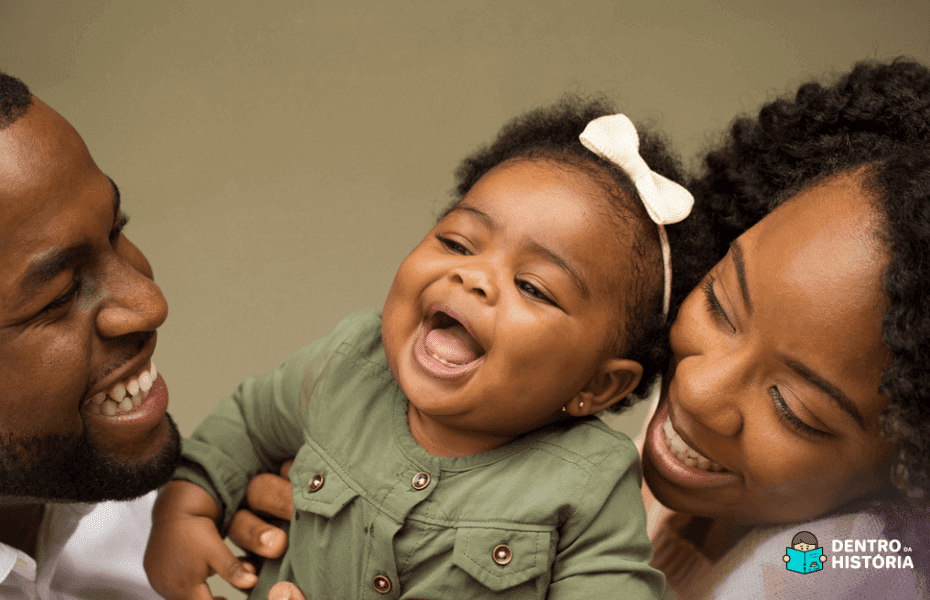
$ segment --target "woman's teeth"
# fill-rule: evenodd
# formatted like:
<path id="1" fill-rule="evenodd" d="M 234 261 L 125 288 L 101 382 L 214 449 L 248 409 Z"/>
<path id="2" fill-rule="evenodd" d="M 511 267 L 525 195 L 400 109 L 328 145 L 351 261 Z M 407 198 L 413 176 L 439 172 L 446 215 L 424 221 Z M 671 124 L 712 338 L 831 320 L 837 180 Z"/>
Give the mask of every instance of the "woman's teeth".
<path id="1" fill-rule="evenodd" d="M 706 471 L 720 472 L 726 469 L 695 451 L 687 445 L 673 428 L 669 417 L 667 417 L 663 425 L 666 438 L 667 446 L 672 453 L 682 462 L 689 466 Z"/>
<path id="2" fill-rule="evenodd" d="M 100 393 L 92 397 L 87 409 L 93 414 L 101 414 L 107 416 L 116 416 L 128 413 L 139 406 L 148 396 L 157 377 L 157 370 L 151 360 L 141 372 L 113 385 L 109 390 Z"/>

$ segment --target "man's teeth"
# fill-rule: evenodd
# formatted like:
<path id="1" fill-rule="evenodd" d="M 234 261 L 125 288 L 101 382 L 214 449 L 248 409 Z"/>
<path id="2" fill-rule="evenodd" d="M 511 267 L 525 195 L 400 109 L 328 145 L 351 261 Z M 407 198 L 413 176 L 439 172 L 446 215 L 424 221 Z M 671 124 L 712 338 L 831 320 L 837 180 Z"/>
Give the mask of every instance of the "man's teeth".
<path id="1" fill-rule="evenodd" d="M 669 417 L 667 417 L 663 425 L 668 448 L 680 461 L 692 467 L 707 471 L 721 472 L 726 469 L 695 451 L 687 445 L 673 428 Z"/>
<path id="2" fill-rule="evenodd" d="M 125 380 L 114 384 L 111 388 L 92 397 L 88 407 L 89 412 L 93 414 L 101 414 L 107 416 L 116 416 L 128 413 L 139 406 L 149 396 L 154 382 L 157 377 L 157 372 L 153 363 L 149 361 L 148 365 L 139 373 L 131 376 Z"/>

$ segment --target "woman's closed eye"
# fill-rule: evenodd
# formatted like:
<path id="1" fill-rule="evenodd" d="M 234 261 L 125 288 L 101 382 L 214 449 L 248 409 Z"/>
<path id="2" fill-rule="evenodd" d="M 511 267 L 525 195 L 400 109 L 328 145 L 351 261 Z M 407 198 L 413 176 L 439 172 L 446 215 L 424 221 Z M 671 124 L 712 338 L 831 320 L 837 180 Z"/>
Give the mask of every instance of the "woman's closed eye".
<path id="1" fill-rule="evenodd" d="M 784 418 L 792 428 L 803 434 L 812 436 L 823 437 L 829 435 L 825 432 L 814 428 L 808 425 L 797 416 L 795 412 L 791 410 L 777 386 L 772 386 L 769 391 L 771 397 L 780 417 Z"/>
<path id="2" fill-rule="evenodd" d="M 714 318 L 714 319 L 728 327 L 733 332 L 737 331 L 727 315 L 715 294 L 714 287 L 715 278 L 709 275 L 706 280 L 702 283 L 702 290 L 705 298 L 705 302 L 708 310 Z"/>

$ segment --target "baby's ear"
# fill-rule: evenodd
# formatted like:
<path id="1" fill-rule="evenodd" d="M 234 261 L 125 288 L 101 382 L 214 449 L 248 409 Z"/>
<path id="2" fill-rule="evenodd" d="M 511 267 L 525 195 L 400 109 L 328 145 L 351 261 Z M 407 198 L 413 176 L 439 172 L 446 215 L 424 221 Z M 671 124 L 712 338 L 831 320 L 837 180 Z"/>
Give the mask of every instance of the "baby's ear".
<path id="1" fill-rule="evenodd" d="M 637 386 L 642 376 L 643 368 L 641 364 L 633 360 L 613 357 L 605 360 L 595 374 L 575 397 L 566 406 L 566 411 L 573 416 L 578 417 L 595 414 L 610 407 L 630 394 Z"/>

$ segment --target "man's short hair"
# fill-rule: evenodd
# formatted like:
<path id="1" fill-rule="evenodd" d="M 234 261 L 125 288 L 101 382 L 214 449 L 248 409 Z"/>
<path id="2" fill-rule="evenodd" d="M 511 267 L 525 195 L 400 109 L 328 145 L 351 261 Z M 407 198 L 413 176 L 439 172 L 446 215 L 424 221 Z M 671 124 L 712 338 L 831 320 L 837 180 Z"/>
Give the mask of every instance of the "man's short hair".
<path id="1" fill-rule="evenodd" d="M 4 73 L 0 70 L 0 130 L 9 126 L 27 111 L 32 101 L 32 96 L 27 86 L 20 80 Z"/>

